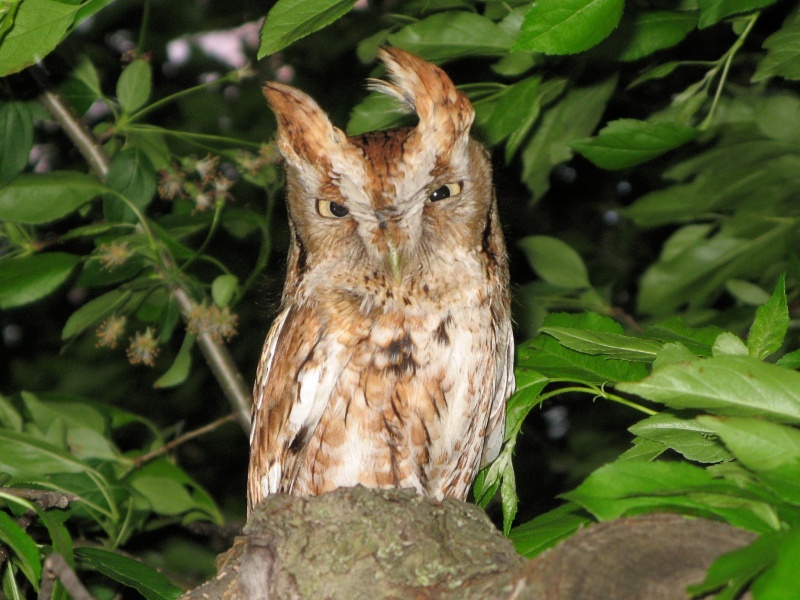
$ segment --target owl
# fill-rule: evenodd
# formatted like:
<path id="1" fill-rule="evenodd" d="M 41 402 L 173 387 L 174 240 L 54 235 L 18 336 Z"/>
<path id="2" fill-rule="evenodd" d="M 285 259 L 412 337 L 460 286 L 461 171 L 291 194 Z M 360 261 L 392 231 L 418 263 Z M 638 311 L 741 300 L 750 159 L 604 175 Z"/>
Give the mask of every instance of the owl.
<path id="1" fill-rule="evenodd" d="M 340 487 L 411 488 L 423 495 L 465 499 L 478 469 L 497 457 L 503 440 L 505 403 L 514 388 L 508 266 L 487 151 L 469 135 L 475 109 L 440 68 L 398 48 L 383 48 L 378 55 L 388 70 L 389 81 L 371 81 L 370 88 L 395 98 L 419 119 L 415 127 L 377 131 L 350 137 L 334 126 L 311 96 L 281 83 L 266 83 L 263 91 L 278 121 L 277 145 L 285 160 L 287 197 L 291 234 L 287 273 L 280 311 L 265 340 L 255 380 L 248 486 L 249 510 L 270 494 L 317 495 Z"/>

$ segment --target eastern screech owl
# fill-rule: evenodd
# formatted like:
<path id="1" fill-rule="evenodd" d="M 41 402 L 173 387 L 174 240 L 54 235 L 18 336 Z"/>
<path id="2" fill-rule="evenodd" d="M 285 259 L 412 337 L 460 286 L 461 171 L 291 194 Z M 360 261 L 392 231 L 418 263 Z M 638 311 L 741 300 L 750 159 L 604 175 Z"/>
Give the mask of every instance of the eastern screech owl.
<path id="1" fill-rule="evenodd" d="M 320 107 L 302 91 L 277 83 L 267 83 L 263 90 L 278 122 L 277 144 L 286 162 L 287 198 L 292 235 L 282 307 L 266 338 L 255 381 L 247 505 L 251 509 L 269 494 L 317 495 L 339 487 L 360 485 L 376 488 L 407 487 L 427 496 L 465 498 L 478 468 L 497 457 L 503 439 L 505 402 L 514 389 L 508 266 L 486 150 L 468 135 L 475 113 L 470 103 L 441 69 L 397 48 L 380 50 L 391 81 L 371 81 L 371 88 L 397 98 L 420 118 L 416 126 L 349 137 L 333 125 Z"/>

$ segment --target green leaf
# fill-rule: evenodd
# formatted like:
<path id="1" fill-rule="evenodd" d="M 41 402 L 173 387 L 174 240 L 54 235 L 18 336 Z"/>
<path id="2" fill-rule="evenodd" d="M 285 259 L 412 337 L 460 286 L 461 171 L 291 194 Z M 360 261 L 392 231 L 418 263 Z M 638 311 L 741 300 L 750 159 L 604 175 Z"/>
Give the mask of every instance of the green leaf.
<path id="1" fill-rule="evenodd" d="M 629 90 L 647 81 L 664 78 L 671 74 L 675 69 L 683 64 L 681 61 L 668 61 L 645 71 L 627 86 Z"/>
<path id="2" fill-rule="evenodd" d="M 651 363 L 662 348 L 660 343 L 647 339 L 634 337 L 616 333 L 590 331 L 581 329 L 557 327 L 542 327 L 540 331 L 556 338 L 563 345 L 573 350 L 593 355 L 601 355 L 605 357 L 630 361 L 644 362 Z"/>
<path id="3" fill-rule="evenodd" d="M 781 29 L 767 38 L 763 43 L 763 47 L 768 50 L 767 55 L 760 62 L 752 78 L 752 82 L 760 82 L 775 76 L 779 76 L 791 80 L 800 80 L 800 7 L 798 7 L 786 18 Z"/>
<path id="4" fill-rule="evenodd" d="M 0 542 L 9 547 L 13 553 L 19 566 L 34 589 L 38 589 L 42 571 L 42 567 L 38 549 L 34 540 L 5 512 L 0 511 Z"/>
<path id="5" fill-rule="evenodd" d="M 556 286 L 568 289 L 581 289 L 590 287 L 587 270 L 583 261 L 579 254 L 566 243 L 554 237 L 542 236 L 531 236 L 521 239 L 517 245 L 524 251 L 532 267 L 542 279 Z"/>
<path id="6" fill-rule="evenodd" d="M 58 171 L 49 173 L 20 175 L 7 185 L 0 188 L 0 220 L 17 223 L 34 224 L 42 224 L 64 217 L 103 192 L 105 188 L 94 177 L 70 171 Z"/>
<path id="7" fill-rule="evenodd" d="M 751 497 L 734 483 L 713 478 L 707 470 L 682 462 L 653 461 L 649 462 L 626 461 L 608 464 L 596 470 L 576 489 L 561 496 L 582 506 L 599 520 L 604 521 L 643 512 L 684 510 L 690 514 L 721 518 L 736 526 L 740 526 L 759 532 L 765 532 L 780 526 L 776 515 L 769 505 Z"/>
<path id="8" fill-rule="evenodd" d="M 53 0 L 24 0 L 19 6 L 15 16 L 14 25 L 0 43 L 0 77 L 15 73 L 45 58 L 66 36 L 67 30 L 71 26 L 79 6 L 71 5 Z"/>
<path id="9" fill-rule="evenodd" d="M 504 469 L 500 486 L 501 502 L 503 514 L 503 535 L 508 536 L 513 522 L 516 516 L 518 508 L 518 497 L 516 493 L 516 483 L 514 470 L 512 461 L 508 460 Z"/>
<path id="10" fill-rule="evenodd" d="M 234 295 L 238 293 L 238 279 L 235 275 L 223 274 L 213 280 L 211 290 L 212 298 L 216 305 L 222 308 L 229 305 Z"/>
<path id="11" fill-rule="evenodd" d="M 61 334 L 61 339 L 64 340 L 77 335 L 94 325 L 124 305 L 131 296 L 131 292 L 127 290 L 114 289 L 104 294 L 91 300 L 70 315 L 65 324 Z"/>
<path id="12" fill-rule="evenodd" d="M 518 346 L 517 359 L 517 367 L 531 369 L 550 379 L 560 378 L 591 383 L 599 383 L 641 379 L 647 375 L 647 369 L 643 364 L 611 359 L 600 356 L 592 356 L 571 350 L 563 346 L 551 336 L 540 335 L 532 340 Z M 592 313 L 574 314 L 549 314 L 544 321 L 544 327 L 564 327 L 622 334 L 622 327 L 612 319 Z"/>
<path id="13" fill-rule="evenodd" d="M 152 78 L 152 70 L 149 62 L 143 59 L 136 59 L 123 70 L 118 80 L 116 90 L 117 98 L 125 114 L 132 114 L 146 104 L 151 94 Z"/>
<path id="14" fill-rule="evenodd" d="M 139 147 L 125 148 L 115 157 L 110 166 L 106 181 L 107 187 L 127 199 L 142 212 L 153 199 L 157 186 L 157 174 L 146 154 Z M 138 218 L 131 208 L 118 195 L 109 193 L 104 196 L 104 212 L 107 221 L 138 223 Z"/>
<path id="15" fill-rule="evenodd" d="M 537 95 L 528 108 L 528 113 L 526 117 L 520 121 L 517 128 L 512 131 L 507 140 L 504 156 L 506 163 L 510 163 L 515 154 L 526 139 L 529 132 L 536 122 L 540 115 L 541 111 L 541 107 L 551 102 L 560 96 L 566 87 L 568 80 L 563 78 L 545 80 L 539 87 Z"/>
<path id="16" fill-rule="evenodd" d="M 52 252 L 14 258 L 2 261 L 0 271 L 0 308 L 5 309 L 24 305 L 41 299 L 51 294 L 67 280 L 75 267 L 80 261 L 79 257 L 64 253 Z"/>
<path id="17" fill-rule="evenodd" d="M 674 258 L 667 259 L 662 255 L 661 259 L 649 267 L 641 279 L 638 307 L 641 313 L 658 315 L 673 312 L 688 303 L 689 309 L 703 305 L 723 287 L 725 282 L 734 277 L 755 276 L 774 264 L 784 253 L 784 244 L 793 234 L 796 225 L 791 222 L 780 222 L 762 231 L 754 230 L 754 238 L 736 237 L 724 230 L 710 239 L 699 241 L 689 247 Z"/>
<path id="18" fill-rule="evenodd" d="M 85 114 L 95 101 L 104 98 L 98 74 L 94 65 L 87 56 L 82 56 L 68 78 L 61 86 L 60 90 L 63 95 L 81 116 Z"/>
<path id="19" fill-rule="evenodd" d="M 0 103 L 0 188 L 7 184 L 26 166 L 33 143 L 33 116 L 27 103 L 16 101 Z"/>
<path id="20" fill-rule="evenodd" d="M 690 363 L 666 365 L 641 381 L 617 384 L 616 389 L 676 408 L 691 408 L 711 411 L 717 414 L 767 417 L 781 422 L 800 423 L 800 373 L 748 357 L 722 356 L 696 360 Z"/>
<path id="21" fill-rule="evenodd" d="M 191 351 L 194 345 L 195 337 L 187 334 L 184 338 L 182 345 L 171 367 L 153 384 L 155 388 L 166 388 L 178 386 L 186 380 L 190 372 L 191 368 L 192 358 Z"/>
<path id="22" fill-rule="evenodd" d="M 776 362 L 776 364 L 787 368 L 793 369 L 797 369 L 800 365 L 800 349 L 791 352 L 786 354 L 780 357 Z"/>
<path id="23" fill-rule="evenodd" d="M 624 0 L 537 0 L 526 15 L 519 36 L 512 46 L 512 50 L 521 50 L 561 55 L 581 52 L 594 46 L 611 34 L 618 24 L 623 12 Z"/>
<path id="24" fill-rule="evenodd" d="M 800 558 L 800 528 L 795 527 L 785 532 L 775 545 L 774 563 L 769 566 L 756 578 L 751 587 L 752 597 L 762 600 L 791 600 L 796 594 L 796 590 L 800 589 L 800 572 L 797 568 Z M 759 565 L 764 564 L 758 560 Z"/>
<path id="25" fill-rule="evenodd" d="M 68 453 L 44 441 L 29 433 L 15 432 L 7 430 L 0 430 L 0 470 L 22 478 L 45 477 L 55 473 L 79 473 L 91 470 L 88 466 Z"/>
<path id="26" fill-rule="evenodd" d="M 748 13 L 775 3 L 778 0 L 697 0 L 700 8 L 699 28 L 703 29 L 712 26 L 725 18 L 735 14 Z"/>
<path id="27" fill-rule="evenodd" d="M 766 303 L 771 296 L 759 286 L 748 281 L 739 279 L 730 279 L 725 284 L 726 290 L 739 301 L 745 304 L 756 306 Z"/>
<path id="28" fill-rule="evenodd" d="M 775 560 L 777 552 L 778 542 L 787 532 L 770 532 L 762 535 L 752 543 L 744 547 L 722 555 L 713 562 L 707 573 L 704 581 L 700 584 L 689 586 L 686 590 L 693 595 L 705 595 L 710 592 L 719 590 L 724 587 L 729 593 L 728 598 L 738 598 L 739 594 L 754 577 Z"/>
<path id="29" fill-rule="evenodd" d="M 645 336 L 665 342 L 671 342 L 680 343 L 694 353 L 702 355 L 710 355 L 712 346 L 723 330 L 715 326 L 693 327 L 680 317 L 671 317 L 648 326 L 644 332 Z"/>
<path id="30" fill-rule="evenodd" d="M 749 356 L 748 348 L 740 338 L 731 332 L 723 332 L 718 337 L 712 347 L 712 356 Z"/>
<path id="31" fill-rule="evenodd" d="M 173 600 L 182 594 L 181 590 L 172 584 L 165 576 L 144 564 L 133 559 L 99 548 L 81 547 L 75 549 L 76 560 L 82 567 L 95 570 L 120 583 L 137 590 L 148 600 Z"/>
<path id="32" fill-rule="evenodd" d="M 284 48 L 295 41 L 321 29 L 348 13 L 353 8 L 354 0 L 278 0 L 269 11 L 261 31 L 261 41 L 257 56 L 259 60 L 266 56 Z"/>
<path id="33" fill-rule="evenodd" d="M 532 558 L 561 541 L 569 537 L 580 528 L 592 522 L 576 504 L 566 503 L 559 507 L 541 515 L 511 530 L 509 537 L 518 552 L 528 558 Z"/>
<path id="34" fill-rule="evenodd" d="M 506 88 L 485 124 L 487 135 L 487 142 L 491 145 L 498 143 L 522 127 L 527 132 L 533 124 L 538 116 L 540 109 L 540 105 L 538 101 L 541 77 L 536 76 L 523 79 Z"/>
<path id="35" fill-rule="evenodd" d="M 685 12 L 652 10 L 638 12 L 633 19 L 623 18 L 622 24 L 609 40 L 608 44 L 614 47 L 620 46 L 619 61 L 633 61 L 642 58 L 662 49 L 669 48 L 679 43 L 692 31 L 697 27 L 698 15 L 693 12 Z"/>
<path id="36" fill-rule="evenodd" d="M 106 433 L 106 420 L 101 414 L 88 404 L 83 402 L 66 400 L 50 401 L 42 401 L 37 395 L 24 391 L 21 394 L 27 410 L 36 426 L 42 431 L 46 431 L 56 420 L 61 420 L 70 428 L 88 429 L 98 433 Z"/>
<path id="37" fill-rule="evenodd" d="M 769 300 L 757 309 L 755 319 L 750 329 L 747 342 L 750 355 L 759 359 L 764 359 L 780 349 L 789 327 L 789 315 L 785 287 L 785 274 L 781 274 L 774 291 Z"/>
<path id="38" fill-rule="evenodd" d="M 653 460 L 662 454 L 668 449 L 667 446 L 659 442 L 639 437 L 633 439 L 633 446 L 619 456 L 616 462 L 632 461 L 637 462 L 647 462 Z"/>
<path id="39" fill-rule="evenodd" d="M 524 420 L 532 409 L 540 404 L 539 396 L 549 380 L 541 374 L 526 368 L 518 368 L 515 372 L 516 388 L 515 393 L 508 399 L 506 413 L 505 436 L 506 441 L 516 437 Z"/>
<path id="40" fill-rule="evenodd" d="M 759 419 L 739 417 L 721 417 L 701 416 L 696 418 L 699 425 L 717 434 L 740 462 L 749 469 L 758 473 L 772 471 L 780 467 L 800 463 L 800 431 L 794 427 L 773 423 Z"/>
<path id="41" fill-rule="evenodd" d="M 21 431 L 23 422 L 20 414 L 8 398 L 0 394 L 0 427 L 15 431 Z"/>
<path id="42" fill-rule="evenodd" d="M 352 136 L 361 134 L 366 132 L 385 129 L 398 126 L 406 116 L 399 102 L 394 98 L 385 94 L 375 92 L 368 95 L 352 109 L 347 126 L 347 133 Z"/>
<path id="43" fill-rule="evenodd" d="M 523 170 L 522 179 L 533 194 L 533 200 L 538 200 L 549 188 L 549 177 L 552 167 L 570 159 L 573 154 L 569 144 L 592 133 L 603 113 L 607 103 L 616 87 L 616 77 L 611 77 L 605 80 L 590 86 L 570 89 L 559 101 L 544 111 L 532 136 L 522 153 Z"/>
<path id="44" fill-rule="evenodd" d="M 511 48 L 511 36 L 491 20 L 474 12 L 458 11 L 439 12 L 407 26 L 386 37 L 390 43 L 414 53 L 434 62 L 441 62 L 467 56 L 502 56 Z"/>
<path id="45" fill-rule="evenodd" d="M 647 418 L 635 424 L 629 428 L 630 432 L 645 439 L 661 444 L 674 450 L 690 460 L 705 463 L 715 463 L 730 460 L 732 456 L 713 434 L 714 430 L 703 426 L 693 418 L 684 418 L 667 412 L 663 412 Z"/>
<path id="46" fill-rule="evenodd" d="M 683 145 L 696 138 L 700 131 L 693 128 L 675 123 L 641 121 L 633 119 L 620 119 L 609 123 L 594 138 L 573 142 L 572 147 L 599 167 L 611 170 L 628 168 L 645 162 Z"/>

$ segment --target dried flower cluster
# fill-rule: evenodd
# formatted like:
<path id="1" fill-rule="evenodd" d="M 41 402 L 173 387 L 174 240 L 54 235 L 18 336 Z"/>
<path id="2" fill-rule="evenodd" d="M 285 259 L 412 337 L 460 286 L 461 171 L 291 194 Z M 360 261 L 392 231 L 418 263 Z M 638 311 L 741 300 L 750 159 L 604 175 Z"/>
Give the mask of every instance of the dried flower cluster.
<path id="1" fill-rule="evenodd" d="M 195 211 L 204 211 L 213 207 L 218 203 L 234 199 L 229 191 L 234 182 L 225 176 L 219 168 L 220 157 L 209 155 L 202 159 L 190 158 L 184 159 L 182 165 L 173 164 L 170 168 L 161 170 L 158 187 L 159 196 L 167 200 L 174 200 L 178 198 L 188 198 L 195 202 Z"/>
<path id="2" fill-rule="evenodd" d="M 124 333 L 127 320 L 126 316 L 113 315 L 108 318 L 97 328 L 96 333 L 98 340 L 96 344 L 97 347 L 103 347 L 111 349 L 115 349 L 120 339 Z"/>
<path id="3" fill-rule="evenodd" d="M 109 244 L 102 243 L 98 251 L 98 259 L 101 264 L 101 268 L 110 272 L 122 265 L 134 254 L 130 248 L 128 242 L 118 242 L 116 241 Z"/>
<path id="4" fill-rule="evenodd" d="M 143 364 L 149 366 L 154 366 L 154 362 L 160 351 L 158 339 L 157 340 L 155 328 L 147 327 L 144 332 L 137 332 L 130 340 L 130 344 L 126 352 L 129 362 L 134 365 L 139 364 Z"/>
<path id="5" fill-rule="evenodd" d="M 236 327 L 238 319 L 237 315 L 231 312 L 228 306 L 221 309 L 215 304 L 203 304 L 198 306 L 190 313 L 187 329 L 190 334 L 194 335 L 209 334 L 218 342 L 227 341 L 234 337 L 237 332 Z"/>

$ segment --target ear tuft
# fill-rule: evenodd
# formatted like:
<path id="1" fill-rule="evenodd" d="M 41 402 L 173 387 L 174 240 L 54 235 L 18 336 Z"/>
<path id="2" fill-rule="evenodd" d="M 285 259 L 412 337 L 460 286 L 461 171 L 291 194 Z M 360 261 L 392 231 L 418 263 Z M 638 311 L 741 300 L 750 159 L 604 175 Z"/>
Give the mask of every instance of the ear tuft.
<path id="1" fill-rule="evenodd" d="M 397 98 L 410 110 L 416 112 L 420 120 L 415 132 L 418 143 L 422 148 L 434 148 L 438 157 L 449 157 L 453 151 L 457 152 L 465 148 L 469 137 L 469 131 L 474 119 L 474 109 L 465 95 L 456 88 L 452 81 L 442 69 L 406 51 L 393 47 L 384 47 L 379 50 L 378 56 L 386 65 L 389 75 L 389 81 L 371 81 L 369 87 L 374 90 Z"/>
<path id="2" fill-rule="evenodd" d="M 262 89 L 268 103 L 275 114 L 278 124 L 277 140 L 279 149 L 288 162 L 296 164 L 300 162 L 330 164 L 329 154 L 341 151 L 342 146 L 348 144 L 346 134 L 332 125 L 327 115 L 311 97 L 297 89 L 277 82 L 267 82 Z"/>

